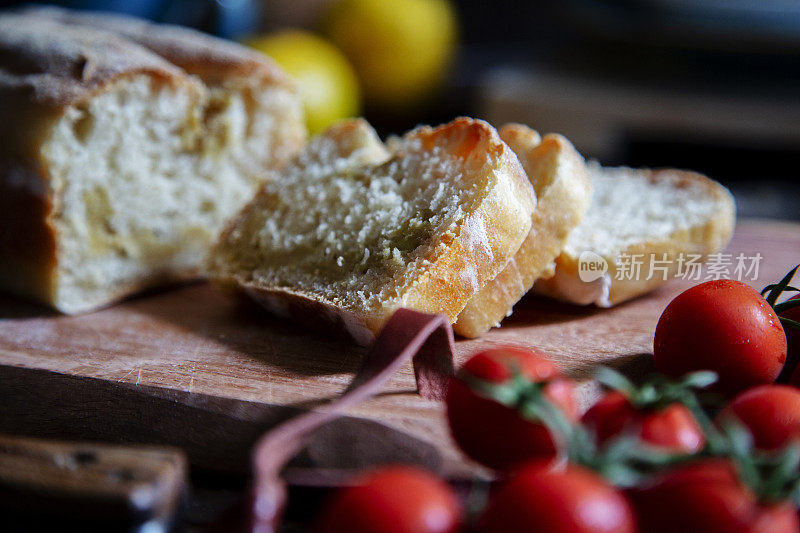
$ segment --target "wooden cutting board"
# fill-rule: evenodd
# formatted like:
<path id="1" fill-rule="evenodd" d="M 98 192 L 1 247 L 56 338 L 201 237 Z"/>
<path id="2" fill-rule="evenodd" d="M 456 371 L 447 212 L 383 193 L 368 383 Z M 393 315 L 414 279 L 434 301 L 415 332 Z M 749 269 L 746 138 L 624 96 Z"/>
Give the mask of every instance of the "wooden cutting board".
<path id="1" fill-rule="evenodd" d="M 95 313 L 73 317 L 60 316 L 15 299 L 0 296 L 0 433 L 57 438 L 175 445 L 184 448 L 195 467 L 230 472 L 247 472 L 251 445 L 263 431 L 301 409 L 310 409 L 339 394 L 350 380 L 365 349 L 266 314 L 253 305 L 220 292 L 208 284 L 195 284 L 145 295 Z M 583 380 L 598 362 L 641 372 L 651 361 L 653 332 L 660 313 L 671 299 L 694 282 L 677 279 L 645 297 L 608 310 L 570 306 L 530 295 L 522 300 L 502 326 L 475 340 L 457 339 L 457 363 L 481 348 L 507 343 L 538 347 L 575 377 Z M 388 461 L 414 461 L 453 477 L 468 475 L 475 469 L 457 451 L 448 437 L 441 404 L 422 399 L 414 393 L 414 377 L 409 366 L 392 378 L 384 393 L 351 411 L 349 415 L 321 429 L 306 452 L 296 459 L 299 466 L 347 468 Z M 747 281 L 757 288 L 779 279 L 800 260 L 800 224 L 742 220 L 726 253 L 763 256 L 756 281 Z M 592 393 L 590 383 L 582 390 L 587 399 Z"/>

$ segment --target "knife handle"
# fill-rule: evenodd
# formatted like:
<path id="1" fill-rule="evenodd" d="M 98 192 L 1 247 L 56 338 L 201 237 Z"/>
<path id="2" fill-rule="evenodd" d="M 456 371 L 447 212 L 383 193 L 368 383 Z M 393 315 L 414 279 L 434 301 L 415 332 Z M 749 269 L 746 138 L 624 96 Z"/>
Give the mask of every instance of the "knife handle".
<path id="1" fill-rule="evenodd" d="M 185 499 L 187 464 L 184 454 L 179 450 L 160 447 L 64 442 L 0 435 L 0 516 L 13 519 L 12 523 L 27 524 L 25 529 L 68 530 L 72 529 L 114 531 L 168 531 L 177 513 Z"/>

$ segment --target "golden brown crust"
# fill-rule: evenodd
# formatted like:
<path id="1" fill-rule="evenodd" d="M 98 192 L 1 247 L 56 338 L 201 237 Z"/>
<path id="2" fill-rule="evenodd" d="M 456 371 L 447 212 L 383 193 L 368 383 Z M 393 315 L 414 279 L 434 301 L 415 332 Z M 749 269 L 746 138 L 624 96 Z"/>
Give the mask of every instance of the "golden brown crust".
<path id="1" fill-rule="evenodd" d="M 488 283 L 471 299 L 458 317 L 454 330 L 463 336 L 475 337 L 489 330 L 511 312 L 512 306 L 530 290 L 535 280 L 544 275 L 552 266 L 554 260 L 561 252 L 571 230 L 579 224 L 588 208 L 591 191 L 591 185 L 584 161 L 568 140 L 559 135 L 550 134 L 541 139 L 537 132 L 519 124 L 509 124 L 500 129 L 500 136 L 519 157 L 528 176 L 537 194 L 538 205 L 533 214 L 531 229 L 518 251 L 499 275 Z"/>
<path id="2" fill-rule="evenodd" d="M 677 230 L 667 237 L 659 240 L 647 240 L 630 246 L 619 252 L 627 255 L 644 254 L 645 264 L 650 256 L 660 260 L 665 257 L 669 263 L 666 279 L 675 276 L 678 266 L 677 258 L 681 254 L 700 254 L 703 258 L 724 248 L 731 238 L 735 223 L 735 204 L 730 192 L 718 183 L 696 172 L 672 169 L 641 169 L 642 177 L 652 183 L 667 179 L 678 188 L 691 187 L 702 189 L 707 196 L 714 199 L 718 206 L 716 213 L 702 224 Z M 607 258 L 608 270 L 605 276 L 591 282 L 582 282 L 578 274 L 579 258 L 565 252 L 556 261 L 555 275 L 548 279 L 537 280 L 534 288 L 535 292 L 561 300 L 581 305 L 594 304 L 603 307 L 613 306 L 653 290 L 665 282 L 661 274 L 645 279 L 616 279 L 618 266 L 614 258 Z"/>
<path id="3" fill-rule="evenodd" d="M 530 214 L 536 207 L 536 198 L 519 160 L 489 124 L 474 119 L 460 118 L 447 125 L 434 129 L 418 130 L 417 134 L 426 142 L 433 142 L 437 136 L 445 135 L 464 139 L 457 149 L 462 154 L 492 154 L 496 175 L 505 175 L 507 180 L 491 190 L 480 206 L 462 225 L 458 234 L 421 280 L 403 298 L 403 306 L 426 312 L 445 313 L 453 323 L 468 301 L 477 291 L 501 272 L 509 260 L 516 253 L 529 231 L 531 223 Z"/>

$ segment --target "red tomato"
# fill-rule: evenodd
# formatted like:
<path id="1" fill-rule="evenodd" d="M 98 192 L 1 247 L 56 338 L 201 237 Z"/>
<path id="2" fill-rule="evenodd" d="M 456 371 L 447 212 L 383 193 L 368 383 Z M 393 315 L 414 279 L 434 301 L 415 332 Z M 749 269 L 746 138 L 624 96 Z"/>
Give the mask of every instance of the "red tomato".
<path id="1" fill-rule="evenodd" d="M 522 418 L 516 410 L 479 395 L 460 376 L 450 380 L 446 397 L 447 413 L 452 435 L 462 450 L 473 459 L 487 466 L 500 470 L 505 470 L 524 461 L 536 458 L 551 457 L 555 454 L 555 445 L 548 430 L 542 423 Z M 516 371 L 533 382 L 544 382 L 544 396 L 559 408 L 571 422 L 577 419 L 577 408 L 573 395 L 573 384 L 562 376 L 553 363 L 529 350 L 513 347 L 485 350 L 475 355 L 463 365 L 460 373 L 495 384 L 501 384 L 510 380 Z"/>
<path id="2" fill-rule="evenodd" d="M 651 533 L 697 532 L 701 533 L 797 533 L 800 529 L 794 507 L 788 502 L 772 505 L 761 504 L 750 490 L 740 483 L 733 465 L 726 459 L 706 459 L 668 472 L 651 485 L 630 491 L 630 496 L 636 510 L 640 531 Z"/>
<path id="3" fill-rule="evenodd" d="M 540 461 L 520 467 L 509 480 L 505 482 L 491 498 L 486 510 L 479 520 L 477 530 L 482 533 L 544 532 L 553 533 L 631 533 L 637 531 L 633 510 L 625 496 L 596 474 L 579 466 L 569 465 L 560 470 L 555 470 Z"/>
<path id="4" fill-rule="evenodd" d="M 783 447 L 791 441 L 800 438 L 800 390 L 786 385 L 764 385 L 745 391 L 739 395 L 721 411 L 718 417 L 720 421 L 729 417 L 739 421 L 749 429 L 753 437 L 753 443 L 758 448 L 766 450 L 775 450 Z"/>
<path id="5" fill-rule="evenodd" d="M 718 390 L 731 394 L 761 384 L 772 383 L 779 374 L 785 362 L 787 350 L 786 336 L 775 312 L 757 291 L 743 283 L 731 280 L 716 280 L 703 283 L 689 289 L 678 296 L 667 306 L 657 325 L 654 343 L 655 367 L 661 373 L 676 377 L 697 370 L 712 370 L 719 374 Z"/>
<path id="6" fill-rule="evenodd" d="M 458 530 L 460 521 L 460 504 L 450 487 L 429 473 L 415 468 L 397 466 L 383 468 L 367 474 L 357 481 L 354 486 L 344 488 L 337 492 L 322 511 L 315 529 L 321 533 L 452 533 Z"/>
<path id="7" fill-rule="evenodd" d="M 675 403 L 658 410 L 640 410 L 633 406 L 621 392 L 613 391 L 606 394 L 585 413 L 582 419 L 583 424 L 594 433 L 600 445 L 624 432 L 638 436 L 644 442 L 671 452 L 692 454 L 701 450 L 706 442 L 701 427 L 688 409 L 683 404 Z"/>

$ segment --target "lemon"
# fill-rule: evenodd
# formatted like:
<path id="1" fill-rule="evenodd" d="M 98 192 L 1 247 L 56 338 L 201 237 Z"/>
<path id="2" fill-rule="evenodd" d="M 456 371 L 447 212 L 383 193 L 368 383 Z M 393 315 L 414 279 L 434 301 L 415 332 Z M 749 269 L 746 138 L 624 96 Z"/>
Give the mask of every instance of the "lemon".
<path id="1" fill-rule="evenodd" d="M 379 107 L 399 106 L 406 107 L 419 103 L 440 85 L 455 51 L 457 24 L 453 8 L 448 0 L 341 0 L 332 6 L 325 20 L 325 32 L 353 63 L 360 78 L 366 99 Z"/>
<path id="2" fill-rule="evenodd" d="M 357 116 L 360 111 L 360 90 L 358 80 L 353 68 L 341 51 L 325 39 L 308 32 L 297 30 L 286 30 L 274 34 L 249 39 L 244 43 L 271 57 L 296 81 L 305 108 L 307 126 L 311 134 L 321 131 L 332 123 L 344 118 Z"/>

